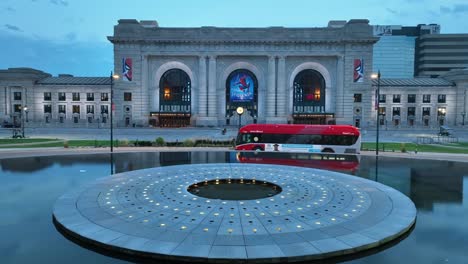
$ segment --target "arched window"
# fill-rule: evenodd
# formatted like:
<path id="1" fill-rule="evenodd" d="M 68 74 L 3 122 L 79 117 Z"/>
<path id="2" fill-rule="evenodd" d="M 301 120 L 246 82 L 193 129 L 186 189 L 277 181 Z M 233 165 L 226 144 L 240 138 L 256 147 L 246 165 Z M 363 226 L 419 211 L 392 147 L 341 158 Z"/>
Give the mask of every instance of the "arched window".
<path id="1" fill-rule="evenodd" d="M 158 113 L 151 113 L 152 116 L 157 116 L 158 118 L 159 126 L 172 127 L 190 126 L 191 110 L 191 80 L 187 73 L 179 69 L 171 69 L 164 73 L 160 80 L 160 86 L 159 100 L 160 104 Z"/>
<path id="2" fill-rule="evenodd" d="M 190 112 L 191 98 L 191 81 L 187 73 L 182 70 L 178 69 L 172 69 L 165 72 L 161 78 L 160 83 L 160 112 Z"/>
<path id="3" fill-rule="evenodd" d="M 320 73 L 316 71 L 311 69 L 307 69 L 300 72 L 295 76 L 293 87 L 294 87 L 293 96 L 293 113 L 325 113 L 325 81 L 323 77 Z"/>
<path id="4" fill-rule="evenodd" d="M 245 109 L 252 117 L 256 123 L 257 115 L 257 105 L 258 83 L 256 76 L 250 71 L 245 69 L 239 69 L 230 73 L 226 81 L 226 112 L 227 124 L 229 124 L 229 119 L 233 114 L 235 112 L 236 108 L 240 106 L 245 108 Z"/>

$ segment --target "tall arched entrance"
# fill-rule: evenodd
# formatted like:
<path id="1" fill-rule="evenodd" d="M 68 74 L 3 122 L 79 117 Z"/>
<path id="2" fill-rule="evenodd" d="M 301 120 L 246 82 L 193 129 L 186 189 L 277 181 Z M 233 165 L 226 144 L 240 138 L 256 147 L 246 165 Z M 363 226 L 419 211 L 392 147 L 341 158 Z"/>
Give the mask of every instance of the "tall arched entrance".
<path id="1" fill-rule="evenodd" d="M 317 70 L 307 69 L 298 73 L 295 78 L 293 84 L 293 122 L 297 124 L 326 124 L 328 119 L 333 119 L 334 115 L 325 112 L 325 106 L 326 98 L 325 89 L 326 87 L 324 78 Z"/>
<path id="2" fill-rule="evenodd" d="M 226 124 L 229 125 L 231 124 L 231 118 L 236 115 L 235 121 L 239 118 L 236 113 L 236 109 L 239 107 L 244 107 L 244 116 L 249 115 L 252 119 L 255 124 L 257 121 L 257 117 L 258 109 L 257 105 L 258 99 L 258 82 L 255 74 L 250 71 L 246 69 L 239 69 L 230 73 L 226 81 Z"/>
<path id="3" fill-rule="evenodd" d="M 170 69 L 163 74 L 160 80 L 160 84 L 159 103 L 160 101 L 158 116 L 159 122 L 159 126 L 166 127 L 175 127 L 188 126 L 190 125 L 191 109 L 191 81 L 187 73 L 180 69 Z"/>

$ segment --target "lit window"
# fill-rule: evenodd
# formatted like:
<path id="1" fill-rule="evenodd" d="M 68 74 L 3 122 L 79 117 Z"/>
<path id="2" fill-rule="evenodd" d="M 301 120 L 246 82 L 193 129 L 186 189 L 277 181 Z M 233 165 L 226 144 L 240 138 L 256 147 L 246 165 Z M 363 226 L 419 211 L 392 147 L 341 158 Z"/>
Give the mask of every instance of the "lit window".
<path id="1" fill-rule="evenodd" d="M 316 101 L 320 101 L 320 88 L 315 88 L 314 96 L 314 100 Z"/>
<path id="2" fill-rule="evenodd" d="M 164 91 L 164 99 L 166 100 L 170 100 L 171 96 L 170 90 L 169 88 L 165 88 Z"/>

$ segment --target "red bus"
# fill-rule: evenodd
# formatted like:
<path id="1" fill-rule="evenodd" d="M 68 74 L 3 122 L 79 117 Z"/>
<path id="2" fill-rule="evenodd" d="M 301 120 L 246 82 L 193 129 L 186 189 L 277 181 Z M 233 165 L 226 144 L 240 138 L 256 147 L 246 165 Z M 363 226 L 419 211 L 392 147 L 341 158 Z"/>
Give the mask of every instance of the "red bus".
<path id="1" fill-rule="evenodd" d="M 244 126 L 240 129 L 236 140 L 236 150 L 276 151 L 285 152 L 295 152 L 318 153 L 324 152 L 329 153 L 337 153 L 341 154 L 345 153 L 356 154 L 360 154 L 361 142 L 361 136 L 359 130 L 355 127 L 348 125 L 302 125 L 296 124 L 292 125 L 286 124 L 252 124 Z"/>

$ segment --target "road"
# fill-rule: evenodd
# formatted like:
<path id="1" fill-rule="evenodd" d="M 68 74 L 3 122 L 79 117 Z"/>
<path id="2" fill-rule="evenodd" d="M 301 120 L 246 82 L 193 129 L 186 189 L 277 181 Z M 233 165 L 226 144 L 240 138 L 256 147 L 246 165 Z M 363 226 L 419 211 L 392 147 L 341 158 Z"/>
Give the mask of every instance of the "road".
<path id="1" fill-rule="evenodd" d="M 218 127 L 210 128 L 186 127 L 188 128 L 114 128 L 114 138 L 118 140 L 147 140 L 154 141 L 157 137 L 161 137 L 166 141 L 183 141 L 186 139 L 200 139 L 229 140 L 236 137 L 237 133 L 237 127 L 227 127 L 227 131 L 225 135 L 221 134 L 222 128 Z M 77 139 L 98 140 L 106 140 L 110 138 L 110 129 L 80 128 L 27 128 L 24 136 L 32 138 L 53 138 L 71 140 Z M 417 137 L 430 137 L 437 136 L 438 130 L 410 130 L 406 129 L 394 130 L 384 130 L 380 131 L 379 138 L 381 142 L 416 142 Z M 363 142 L 375 142 L 376 138 L 376 131 L 362 129 Z M 468 142 L 468 128 L 463 129 L 455 129 L 454 132 L 460 141 Z M 11 129 L 4 128 L 0 128 L 0 138 L 6 138 L 11 137 L 12 133 Z"/>

